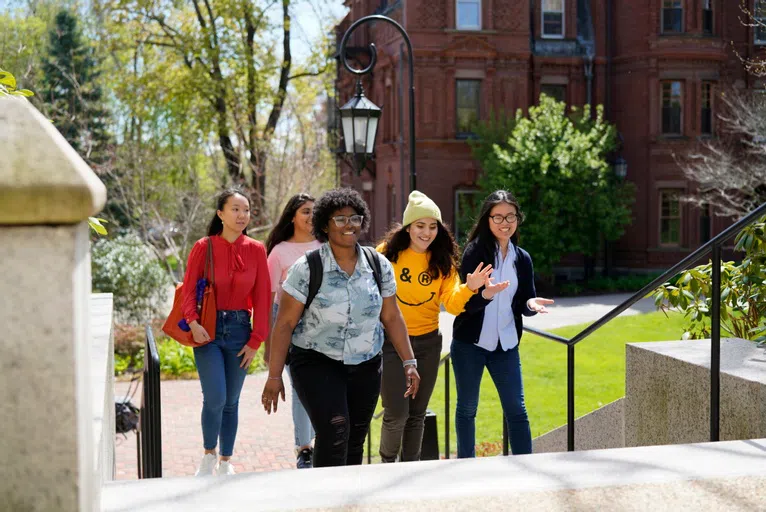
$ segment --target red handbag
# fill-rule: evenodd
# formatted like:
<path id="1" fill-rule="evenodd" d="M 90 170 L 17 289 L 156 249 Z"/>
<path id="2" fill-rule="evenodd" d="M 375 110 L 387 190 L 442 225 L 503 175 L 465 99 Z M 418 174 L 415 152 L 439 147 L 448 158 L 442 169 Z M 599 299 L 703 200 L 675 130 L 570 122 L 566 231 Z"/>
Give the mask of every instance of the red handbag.
<path id="1" fill-rule="evenodd" d="M 199 322 L 205 329 L 212 340 L 215 336 L 217 311 L 214 284 L 214 272 L 212 242 L 207 236 L 207 252 L 204 275 L 196 284 L 197 306 L 197 312 L 199 316 Z M 210 342 L 199 343 L 195 342 L 191 331 L 184 318 L 182 309 L 183 303 L 183 292 L 184 282 L 177 284 L 175 292 L 173 305 L 170 314 L 161 328 L 164 333 L 182 345 L 194 347 L 202 346 Z"/>

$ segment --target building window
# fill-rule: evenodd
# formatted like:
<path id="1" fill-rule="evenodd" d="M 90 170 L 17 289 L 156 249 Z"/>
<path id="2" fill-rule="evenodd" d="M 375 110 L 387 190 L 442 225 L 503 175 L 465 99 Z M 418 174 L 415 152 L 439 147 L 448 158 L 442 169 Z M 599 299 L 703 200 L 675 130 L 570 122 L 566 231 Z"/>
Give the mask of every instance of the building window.
<path id="1" fill-rule="evenodd" d="M 481 30 L 481 0 L 456 0 L 456 28 L 459 30 Z"/>
<path id="2" fill-rule="evenodd" d="M 541 84 L 540 89 L 540 95 L 544 94 L 560 102 L 566 102 L 566 85 L 554 84 Z"/>
<path id="3" fill-rule="evenodd" d="M 457 138 L 467 138 L 473 135 L 473 130 L 475 123 L 480 119 L 480 96 L 481 80 L 456 80 L 456 87 L 457 111 Z"/>
<path id="4" fill-rule="evenodd" d="M 454 212 L 455 218 L 454 227 L 455 237 L 461 247 L 464 246 L 471 229 L 477 218 L 483 202 L 484 194 L 480 190 L 472 189 L 457 189 L 455 192 L 455 201 Z"/>
<path id="5" fill-rule="evenodd" d="M 682 224 L 681 215 L 680 190 L 665 189 L 667 190 L 660 190 L 660 245 L 665 246 L 681 246 L 681 228 Z"/>
<path id="6" fill-rule="evenodd" d="M 547 38 L 564 38 L 564 12 L 565 0 L 542 0 L 541 12 L 542 30 L 542 37 Z"/>
<path id="7" fill-rule="evenodd" d="M 766 0 L 755 0 L 753 16 L 754 30 L 754 40 L 755 44 L 766 44 Z"/>
<path id="8" fill-rule="evenodd" d="M 679 81 L 667 82 L 662 83 L 662 133 L 666 135 L 682 135 L 683 96 L 682 91 L 682 83 Z"/>
<path id="9" fill-rule="evenodd" d="M 683 32 L 683 13 L 682 0 L 663 0 L 662 19 L 662 33 L 679 33 Z"/>
<path id="10" fill-rule="evenodd" d="M 713 84 L 709 82 L 703 82 L 702 86 L 701 111 L 701 134 L 706 135 L 713 135 Z"/>
<path id="11" fill-rule="evenodd" d="M 708 35 L 713 35 L 713 0 L 703 0 L 702 21 L 703 32 Z"/>

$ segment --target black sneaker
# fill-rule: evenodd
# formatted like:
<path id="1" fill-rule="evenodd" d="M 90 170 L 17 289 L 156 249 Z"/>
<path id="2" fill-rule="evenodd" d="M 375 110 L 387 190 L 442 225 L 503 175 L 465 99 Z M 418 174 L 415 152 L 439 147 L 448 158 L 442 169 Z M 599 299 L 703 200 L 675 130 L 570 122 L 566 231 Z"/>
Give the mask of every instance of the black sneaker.
<path id="1" fill-rule="evenodd" d="M 306 448 L 299 453 L 297 457 L 297 469 L 307 469 L 313 467 L 312 462 L 313 450 L 310 448 Z"/>

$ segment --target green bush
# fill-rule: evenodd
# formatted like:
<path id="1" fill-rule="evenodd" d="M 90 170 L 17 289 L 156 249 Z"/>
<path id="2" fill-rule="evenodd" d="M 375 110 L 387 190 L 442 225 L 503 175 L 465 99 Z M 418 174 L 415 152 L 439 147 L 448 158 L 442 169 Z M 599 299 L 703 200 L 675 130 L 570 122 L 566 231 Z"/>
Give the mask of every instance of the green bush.
<path id="1" fill-rule="evenodd" d="M 94 292 L 114 293 L 115 312 L 120 320 L 136 323 L 143 323 L 158 315 L 161 307 L 167 297 L 167 293 L 172 282 L 168 274 L 150 248 L 133 234 L 113 239 L 98 240 L 92 247 L 92 284 Z"/>
<path id="2" fill-rule="evenodd" d="M 721 262 L 721 295 L 720 312 L 721 328 L 727 335 L 766 343 L 766 215 L 757 222 L 743 229 L 735 238 L 735 250 L 745 253 L 741 263 Z M 711 337 L 712 283 L 712 262 L 691 269 L 665 284 L 655 291 L 655 304 L 660 309 L 676 308 L 686 314 L 687 324 L 684 339 L 694 339 Z"/>

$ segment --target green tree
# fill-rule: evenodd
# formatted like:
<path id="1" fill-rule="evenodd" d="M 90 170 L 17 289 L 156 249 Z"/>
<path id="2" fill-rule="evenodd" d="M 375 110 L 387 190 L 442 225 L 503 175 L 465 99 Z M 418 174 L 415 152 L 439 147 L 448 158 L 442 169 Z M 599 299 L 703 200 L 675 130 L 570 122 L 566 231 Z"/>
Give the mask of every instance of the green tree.
<path id="1" fill-rule="evenodd" d="M 109 136 L 107 128 L 109 121 L 99 80 L 99 73 L 94 55 L 94 50 L 85 43 L 76 17 L 71 11 L 63 9 L 56 15 L 54 27 L 49 34 L 48 54 L 42 65 L 43 75 L 43 82 L 41 94 L 48 116 L 57 128 L 72 146 L 87 162 L 94 166 L 101 164 L 108 158 L 107 149 L 109 141 Z"/>
<path id="2" fill-rule="evenodd" d="M 567 253 L 580 253 L 593 258 L 605 242 L 618 239 L 630 223 L 634 189 L 633 184 L 620 182 L 615 177 L 607 158 L 616 146 L 616 130 L 604 118 L 602 106 L 597 107 L 595 119 L 591 117 L 589 105 L 581 111 L 573 107 L 569 113 L 565 104 L 543 95 L 538 106 L 531 106 L 526 117 L 520 109 L 512 121 L 500 119 L 496 123 L 478 127 L 479 140 L 473 144 L 473 152 L 483 170 L 478 184 L 487 193 L 497 189 L 507 189 L 517 197 L 526 216 L 525 224 L 520 228 L 521 244 L 533 254 L 537 271 L 543 275 L 550 275 L 553 266 Z"/>

